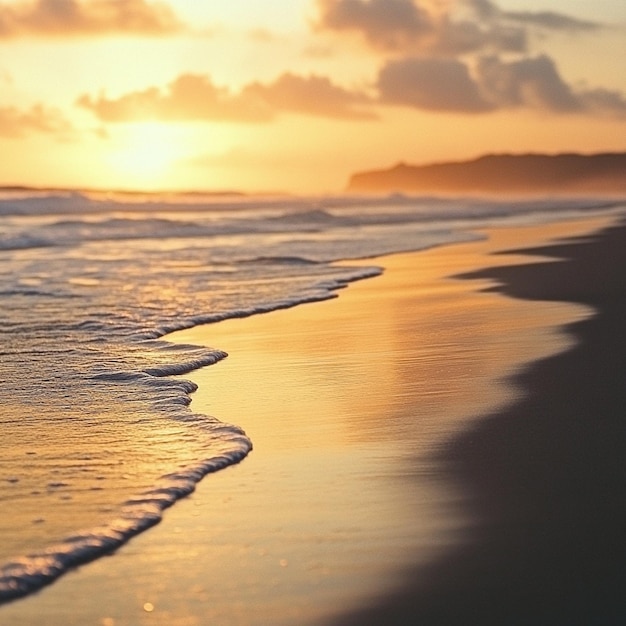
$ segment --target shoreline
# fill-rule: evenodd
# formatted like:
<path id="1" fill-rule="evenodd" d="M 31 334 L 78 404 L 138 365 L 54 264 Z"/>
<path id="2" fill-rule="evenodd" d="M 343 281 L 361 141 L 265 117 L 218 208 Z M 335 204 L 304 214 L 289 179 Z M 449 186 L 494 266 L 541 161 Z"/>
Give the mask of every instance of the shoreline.
<path id="1" fill-rule="evenodd" d="M 219 507 L 211 507 L 211 498 L 214 497 L 216 491 L 223 498 L 233 497 L 240 500 L 240 513 L 243 511 L 251 520 L 255 515 L 267 515 L 266 512 L 258 510 L 259 502 L 263 502 L 262 496 L 261 499 L 253 500 L 258 505 L 256 511 L 251 503 L 242 501 L 254 495 L 252 491 L 255 488 L 250 484 L 244 484 L 257 474 L 256 485 L 259 486 L 258 474 L 263 469 L 267 471 L 271 465 L 278 464 L 280 472 L 296 475 L 302 471 L 302 467 L 298 465 L 302 456 L 307 454 L 306 459 L 309 461 L 316 461 L 318 470 L 326 467 L 330 458 L 332 472 L 342 468 L 347 451 L 354 449 L 351 461 L 359 460 L 363 467 L 367 467 L 369 456 L 373 453 L 381 455 L 379 444 L 381 438 L 386 446 L 389 435 L 380 425 L 381 412 L 389 411 L 389 396 L 401 389 L 395 384 L 383 390 L 384 399 L 378 405 L 372 407 L 369 418 L 364 421 L 361 416 L 359 424 L 365 426 L 370 440 L 365 442 L 360 441 L 358 446 L 352 445 L 352 439 L 359 434 L 349 430 L 347 437 L 340 445 L 334 444 L 331 446 L 325 438 L 329 433 L 316 433 L 316 424 L 311 424 L 307 431 L 306 436 L 313 437 L 314 444 L 319 446 L 321 452 L 316 453 L 316 459 L 311 455 L 310 446 L 304 445 L 304 440 L 296 438 L 289 445 L 297 447 L 288 459 L 278 459 L 277 454 L 285 454 L 287 450 L 276 447 L 272 440 L 277 435 L 279 440 L 285 438 L 281 431 L 294 429 L 297 421 L 301 421 L 301 417 L 298 413 L 301 408 L 299 405 L 289 406 L 289 412 L 295 415 L 295 421 L 290 422 L 283 419 L 275 423 L 274 435 L 266 436 L 264 440 L 261 436 L 262 449 L 269 450 L 267 461 L 268 465 L 255 470 L 253 464 L 250 470 L 247 469 L 249 461 L 256 462 L 254 459 L 247 459 L 244 464 L 230 471 L 230 468 L 205 479 L 199 487 L 197 494 L 180 503 L 166 514 L 164 522 L 158 527 L 135 539 L 130 544 L 118 551 L 112 560 L 103 559 L 70 574 L 40 594 L 9 606 L 15 609 L 9 612 L 4 607 L 0 608 L 0 619 L 4 617 L 3 613 L 13 614 L 12 624 L 28 624 L 28 615 L 37 614 L 37 607 L 41 603 L 41 615 L 51 615 L 50 624 L 68 624 L 68 623 L 84 624 L 84 623 L 106 623 L 102 620 L 110 620 L 106 622 L 107 626 L 110 624 L 135 624 L 138 617 L 133 611 L 139 609 L 139 615 L 147 621 L 148 617 L 143 614 L 148 612 L 143 608 L 148 603 L 159 610 L 150 611 L 148 623 L 174 624 L 179 622 L 173 621 L 176 618 L 182 621 L 185 611 L 207 611 L 207 597 L 211 597 L 212 610 L 218 612 L 213 614 L 213 619 L 226 619 L 223 613 L 219 613 L 220 610 L 227 610 L 233 598 L 222 598 L 221 609 L 215 608 L 216 598 L 210 596 L 205 588 L 201 594 L 198 590 L 193 593 L 184 583 L 175 584 L 175 581 L 151 581 L 149 574 L 137 570 L 138 565 L 140 570 L 143 558 L 157 565 L 160 577 L 181 575 L 181 567 L 185 568 L 185 564 L 180 562 L 177 550 L 182 550 L 183 555 L 201 552 L 205 555 L 209 554 L 214 560 L 212 566 L 196 572 L 201 578 L 209 573 L 217 571 L 213 569 L 214 566 L 220 568 L 222 574 L 225 568 L 233 578 L 239 577 L 242 580 L 230 586 L 234 589 L 238 584 L 250 589 L 258 587 L 259 580 L 264 573 L 275 577 L 276 584 L 284 594 L 284 586 L 290 577 L 293 577 L 296 563 L 292 557 L 281 557 L 278 554 L 273 566 L 268 570 L 264 564 L 258 569 L 260 561 L 269 560 L 264 558 L 280 547 L 275 541 L 269 543 L 264 554 L 254 554 L 254 550 L 245 547 L 245 559 L 241 557 L 242 563 L 245 563 L 244 569 L 238 569 L 232 562 L 226 568 L 225 560 L 237 557 L 237 550 L 233 552 L 233 546 L 243 546 L 255 540 L 245 536 L 250 533 L 249 521 L 243 518 L 235 523 L 241 526 L 237 528 L 240 537 L 238 545 L 237 540 L 226 540 L 229 530 L 225 525 L 228 522 L 221 520 L 222 527 L 216 528 L 209 525 L 204 528 L 217 543 L 213 544 L 205 539 L 205 545 L 200 546 L 201 549 L 190 540 L 188 541 L 180 535 L 188 532 L 196 532 L 194 525 L 194 513 L 201 512 L 202 517 L 210 516 L 214 523 L 220 523 L 220 516 L 228 518 L 232 513 L 227 501 L 221 502 Z M 270 598 L 262 602 L 266 611 L 270 611 L 277 619 L 266 623 L 309 623 L 308 619 L 313 619 L 310 623 L 319 623 L 316 620 L 330 618 L 330 613 L 341 613 L 340 605 L 345 604 L 363 604 L 365 596 L 375 595 L 377 585 L 388 588 L 390 592 L 396 586 L 392 579 L 403 551 L 407 548 L 402 542 L 415 542 L 415 538 L 406 536 L 406 528 L 398 526 L 393 531 L 404 532 L 402 539 L 377 538 L 379 553 L 371 554 L 365 560 L 361 549 L 361 554 L 354 553 L 345 555 L 342 564 L 338 565 L 333 575 L 337 578 L 338 575 L 344 583 L 352 579 L 354 586 L 345 592 L 344 599 L 336 597 L 337 590 L 332 588 L 336 583 L 331 581 L 329 575 L 323 573 L 315 576 L 318 587 L 326 587 L 321 595 L 318 593 L 318 597 L 324 598 L 330 608 L 323 615 L 313 615 L 320 607 L 311 607 L 310 592 L 311 575 L 310 570 L 303 570 L 296 575 L 296 581 L 289 583 L 292 587 L 291 596 L 295 599 L 294 608 L 297 614 L 284 615 L 285 607 L 280 608 L 273 605 Z M 307 331 L 313 319 L 308 316 L 313 315 L 313 309 L 321 311 L 326 309 L 325 307 L 344 299 L 343 293 L 348 294 L 345 299 L 350 298 L 355 291 L 361 292 L 356 286 L 378 280 L 378 278 L 373 278 L 371 281 L 358 281 L 357 283 L 351 283 L 347 292 L 341 291 L 340 298 L 314 304 L 307 304 L 306 307 L 295 307 L 281 313 L 274 312 L 267 316 L 254 316 L 253 318 L 247 318 L 255 328 L 262 326 L 271 318 L 270 326 L 275 323 L 277 314 L 288 316 L 281 318 L 293 320 L 288 323 L 297 325 L 306 324 Z M 77 607 L 76 622 L 68 622 L 68 615 L 63 615 L 63 594 L 69 594 L 77 585 L 83 592 L 96 588 L 94 582 L 103 590 L 104 597 L 108 598 L 108 604 L 119 602 L 114 616 L 102 614 L 103 607 L 82 605 Z M 486 386 L 482 391 L 489 395 L 488 401 L 483 398 L 479 400 L 477 392 L 473 409 L 470 412 L 479 413 L 488 411 L 487 407 L 492 405 L 494 401 L 504 404 L 514 401 L 519 394 L 504 384 L 499 391 L 493 386 L 493 379 L 498 369 L 505 365 L 499 362 L 487 372 L 480 372 L 480 378 L 484 378 Z M 455 266 L 466 270 L 469 257 L 462 258 L 463 250 L 472 249 L 472 247 L 480 248 L 481 243 L 459 244 L 444 248 L 433 249 L 408 255 L 395 255 L 396 259 L 413 258 L 417 256 L 423 263 L 425 258 L 434 259 L 436 265 L 438 258 L 445 265 L 445 263 L 455 263 Z M 396 500 L 403 489 L 402 482 L 406 479 L 406 476 L 398 482 L 398 474 L 401 474 L 407 470 L 404 466 L 404 461 L 411 454 L 411 447 L 415 441 L 410 442 L 412 445 L 394 449 L 395 457 L 392 454 L 389 459 L 395 458 L 397 461 L 401 461 L 402 469 L 397 471 L 382 470 L 383 475 L 366 478 L 367 480 L 374 479 L 368 484 L 379 486 L 377 488 L 380 489 L 383 483 L 386 489 L 393 489 Z M 373 387 L 380 382 L 381 371 L 395 369 L 391 361 L 380 363 L 386 349 L 384 342 L 368 346 L 369 360 L 375 362 L 379 368 L 367 372 L 366 383 Z M 567 224 L 529 226 L 527 229 L 505 229 L 498 231 L 504 240 L 499 245 L 492 240 L 489 244 L 483 243 L 483 247 L 506 246 L 507 233 L 527 231 L 530 242 L 537 241 L 537 233 L 554 231 L 555 233 L 567 231 Z M 438 501 L 432 512 L 432 525 L 437 527 L 434 532 L 438 533 L 441 546 L 435 547 L 438 551 L 443 546 L 447 548 L 450 542 L 456 543 L 449 534 L 454 534 L 454 523 L 442 530 L 442 512 L 435 509 L 442 504 L 449 514 L 451 510 L 446 508 L 450 506 L 450 500 Z M 354 569 L 356 562 L 369 569 L 377 567 L 376 562 L 386 549 L 389 561 L 383 569 L 390 580 L 386 582 L 372 578 L 372 573 Z M 477 263 L 476 268 L 487 265 L 497 265 L 500 262 L 506 263 L 531 263 L 528 257 L 520 257 L 518 254 L 504 256 L 502 259 L 493 259 L 487 263 L 486 257 L 473 253 Z M 334 375 L 343 375 L 348 365 L 353 366 L 349 358 L 345 363 L 337 364 L 330 361 L 326 357 L 316 363 L 318 368 L 333 368 Z M 135 577 L 135 596 L 132 593 L 126 595 L 121 578 L 128 569 Z M 186 337 L 190 337 L 188 333 L 196 330 L 206 337 L 211 337 L 212 342 L 217 335 L 215 329 L 225 323 L 210 325 L 183 332 Z M 353 529 L 350 531 L 358 536 L 356 542 L 345 534 L 350 526 L 347 525 L 342 531 L 343 543 L 351 542 L 352 549 L 364 541 L 367 541 L 367 531 L 360 535 Z M 346 401 L 346 398 L 338 398 L 334 405 L 328 400 L 319 396 L 314 398 L 318 410 L 337 410 L 337 401 Z M 308 361 L 316 351 L 315 340 L 297 347 L 302 358 Z M 328 557 L 328 551 L 336 550 L 339 537 L 335 537 L 330 543 L 327 538 L 318 533 L 314 541 L 320 543 L 326 542 L 324 559 Z M 433 529 L 426 524 L 423 530 L 424 534 L 420 541 L 417 542 L 425 553 L 429 552 L 427 544 L 431 540 Z M 461 289 L 459 281 L 445 281 L 446 290 L 453 282 L 458 285 L 461 293 L 476 292 L 477 284 L 466 281 Z M 246 419 L 226 416 L 221 409 L 214 411 L 218 418 L 240 424 L 247 431 Z M 409 523 L 414 512 L 407 503 L 399 503 L 398 514 L 407 517 L 403 522 Z M 564 314 L 566 309 L 571 314 L 571 307 L 568 305 L 556 312 L 552 306 L 548 307 L 550 310 L 541 321 L 544 325 L 549 316 L 554 314 L 555 319 Z M 382 302 L 378 305 L 378 313 L 393 315 L 394 312 L 390 310 L 385 310 L 384 304 L 391 292 L 377 294 Z M 240 623 L 247 624 L 252 622 L 247 621 L 240 615 L 237 617 L 237 611 L 232 612 L 227 621 L 218 621 L 218 623 Z M 160 586 L 171 587 L 166 595 L 174 596 L 168 599 L 161 597 L 159 602 L 154 596 Z M 212 385 L 220 385 L 215 381 L 216 378 L 213 374 L 219 371 L 213 367 L 197 371 L 198 375 L 206 373 L 213 380 Z M 132 604 L 132 597 L 140 596 L 139 591 L 143 589 L 147 598 L 143 604 L 139 603 L 138 607 Z M 444 268 L 434 268 L 432 281 L 441 281 L 441 277 L 447 275 Z M 255 570 L 257 581 L 245 580 L 245 572 L 250 571 L 251 564 L 258 568 Z M 585 224 L 593 223 L 588 218 L 584 222 L 578 223 L 572 227 L 574 231 L 584 231 L 588 226 L 583 226 Z M 207 412 L 214 410 L 216 397 L 205 398 L 202 402 L 207 402 Z M 265 385 L 277 384 L 276 372 L 270 372 Z M 316 483 L 311 475 L 306 479 L 309 481 L 307 488 L 318 488 L 321 483 Z M 422 504 L 430 497 L 436 499 L 436 488 L 432 493 L 422 493 Z M 517 344 L 517 360 L 524 362 L 522 346 Z M 371 576 L 368 582 L 364 583 L 363 580 L 355 580 L 356 571 L 360 571 L 362 577 Z M 433 310 L 442 305 L 436 293 L 432 302 Z M 271 493 L 273 485 L 264 480 L 259 484 Z M 278 486 L 287 491 L 294 488 L 291 483 L 280 483 Z M 258 365 L 262 353 L 256 352 L 251 362 Z M 291 536 L 291 543 L 303 544 L 302 537 Z M 489 269 L 484 276 L 475 276 L 481 280 L 492 280 Z M 310 368 L 307 374 L 318 378 L 321 375 L 321 369 L 312 372 Z M 283 341 L 281 349 L 276 348 L 279 353 L 288 351 L 288 344 Z M 346 346 L 348 355 L 359 347 L 356 342 L 353 346 Z M 250 598 L 247 607 L 241 607 L 241 610 L 255 611 L 254 604 L 250 604 Z M 263 387 L 255 389 L 254 392 L 259 395 L 258 399 L 263 400 Z M 193 396 L 194 408 L 201 402 L 199 394 Z M 276 511 L 273 518 L 268 521 L 269 529 L 273 523 L 276 524 Z M 451 432 L 459 429 L 459 424 L 450 424 Z M 229 320 L 238 326 L 240 323 L 247 323 L 245 320 Z M 305 554 L 311 546 L 306 542 L 304 555 L 307 559 L 310 555 Z M 543 338 L 546 341 L 555 331 L 549 331 Z M 526 346 L 535 357 L 537 346 L 530 350 L 530 346 Z M 324 523 L 332 525 L 337 520 L 327 519 Z M 192 372 L 184 377 L 194 379 L 196 373 Z M 456 377 L 463 383 L 464 372 Z M 393 266 L 393 256 L 385 259 Z M 178 613 L 172 608 L 172 601 L 178 607 Z M 456 366 L 463 368 L 463 357 Z M 397 266 L 395 271 L 410 271 Z M 280 621 L 277 614 L 282 612 L 284 620 Z M 240 353 L 238 350 L 231 351 L 233 357 Z M 382 501 L 375 504 L 383 510 Z M 511 308 L 510 315 L 519 315 Z M 433 442 L 428 443 L 424 449 L 433 446 Z M 261 621 L 257 623 L 264 623 L 261 613 L 258 617 Z M 383 502 L 386 508 L 392 500 Z M 485 299 L 479 295 L 477 300 L 482 302 Z M 276 335 L 276 327 L 269 333 Z M 359 370 L 358 375 L 363 376 L 364 370 Z M 226 371 L 221 380 L 230 375 Z M 363 509 L 362 514 L 368 515 L 367 509 Z M 347 317 L 339 318 L 345 324 Z M 309 534 L 312 530 L 304 523 L 303 528 L 309 528 Z M 244 345 L 250 336 L 245 335 Z M 350 396 L 351 402 L 358 396 Z M 459 407 L 453 407 L 454 403 L 449 407 L 459 410 Z M 442 400 L 434 397 L 433 402 Z M 324 569 L 323 563 L 317 565 Z M 133 560 L 138 559 L 139 563 L 134 563 Z M 205 412 L 204 407 L 201 407 L 201 412 Z M 358 503 L 355 501 L 351 503 L 354 506 Z M 380 520 L 373 520 L 380 525 Z M 164 552 L 163 543 L 167 544 Z M 346 571 L 340 572 L 342 566 Z M 252 434 L 252 439 L 255 441 L 255 435 Z M 385 530 L 391 531 L 388 525 Z M 439 269 L 439 277 L 435 278 Z M 442 297 L 450 297 L 444 293 Z M 363 291 L 368 291 L 369 288 L 364 288 Z M 437 392 L 443 394 L 443 389 Z M 325 427 L 330 427 L 324 421 Z M 100 621 L 94 621 L 97 616 Z M 498 399 L 498 392 L 502 396 Z M 300 320 L 293 321 L 296 317 Z M 184 340 L 189 343 L 189 338 Z M 441 445 L 441 440 L 436 445 Z M 251 455 L 256 456 L 256 451 Z M 486 331 L 489 331 L 489 327 L 486 327 Z M 327 386 L 327 392 L 331 388 Z M 284 523 L 278 526 L 284 527 Z M 326 531 L 332 530 L 326 527 Z M 250 375 L 255 376 L 258 372 Z M 240 467 L 244 470 L 239 472 Z M 291 497 L 296 495 L 292 492 Z M 280 322 L 277 322 L 280 329 Z M 328 325 L 328 322 L 321 322 Z M 520 340 L 523 343 L 523 336 Z M 222 483 L 221 486 L 215 483 Z M 384 511 L 380 510 L 379 515 Z M 361 266 L 364 262 L 359 262 Z M 439 286 L 444 284 L 439 282 Z M 343 337 L 347 341 L 348 337 Z M 341 436 L 346 437 L 346 433 Z M 422 488 L 426 488 L 423 483 Z M 451 507 L 456 508 L 456 504 Z M 148 589 L 153 589 L 152 593 Z M 19 607 L 24 607 L 23 611 Z"/>

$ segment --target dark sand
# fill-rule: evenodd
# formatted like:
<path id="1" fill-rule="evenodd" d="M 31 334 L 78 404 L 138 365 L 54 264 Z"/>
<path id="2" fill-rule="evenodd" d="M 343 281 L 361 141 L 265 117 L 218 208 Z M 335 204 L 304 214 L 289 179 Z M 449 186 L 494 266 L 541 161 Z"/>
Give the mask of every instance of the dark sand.
<path id="1" fill-rule="evenodd" d="M 578 343 L 567 351 L 535 363 L 514 379 L 526 393 L 523 398 L 504 411 L 491 414 L 447 445 L 440 458 L 450 477 L 468 496 L 467 504 L 474 512 L 476 525 L 466 542 L 429 566 L 408 573 L 402 589 L 334 622 L 338 625 L 420 624 L 434 626 L 479 625 L 614 626 L 626 624 L 626 226 L 620 226 L 566 244 L 532 249 L 529 253 L 561 258 L 565 261 L 486 269 L 464 276 L 469 279 L 488 278 L 501 282 L 497 290 L 515 298 L 581 303 L 596 308 L 597 314 L 567 327 Z"/>

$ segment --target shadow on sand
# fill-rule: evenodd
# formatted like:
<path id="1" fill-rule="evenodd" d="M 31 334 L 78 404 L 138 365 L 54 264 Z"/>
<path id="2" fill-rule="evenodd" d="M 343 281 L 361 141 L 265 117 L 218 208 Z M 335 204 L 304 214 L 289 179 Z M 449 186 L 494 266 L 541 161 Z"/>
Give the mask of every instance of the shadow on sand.
<path id="1" fill-rule="evenodd" d="M 495 289 L 515 298 L 573 302 L 591 305 L 598 313 L 567 328 L 578 343 L 568 351 L 532 364 L 513 381 L 526 392 L 523 400 L 479 421 L 475 427 L 449 443 L 440 458 L 443 471 L 465 492 L 475 522 L 465 542 L 428 566 L 407 572 L 403 588 L 333 622 L 335 626 L 367 625 L 482 626 L 602 626 L 626 624 L 626 226 L 611 227 L 591 238 L 577 239 L 527 251 L 564 260 L 486 269 L 463 278 L 493 278 L 501 284 Z"/>

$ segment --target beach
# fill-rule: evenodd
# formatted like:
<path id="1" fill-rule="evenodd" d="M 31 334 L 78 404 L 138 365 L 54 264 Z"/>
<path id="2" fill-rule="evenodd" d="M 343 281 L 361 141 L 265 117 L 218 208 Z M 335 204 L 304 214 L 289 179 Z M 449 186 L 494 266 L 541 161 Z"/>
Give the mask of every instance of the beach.
<path id="1" fill-rule="evenodd" d="M 350 263 L 385 267 L 383 275 L 351 284 L 335 299 L 193 328 L 167 336 L 170 341 L 210 346 L 230 353 L 225 361 L 184 375 L 200 386 L 192 398 L 193 410 L 243 427 L 255 448 L 240 464 L 207 476 L 193 494 L 167 511 L 162 522 L 112 554 L 68 573 L 43 591 L 0 608 L 0 625 L 23 626 L 35 624 L 112 626 L 154 624 L 173 626 L 229 625 L 468 624 L 618 624 L 625 614 L 621 593 L 624 579 L 624 382 L 624 227 L 601 231 L 617 219 L 602 217 L 556 223 L 489 229 L 484 240 Z"/>

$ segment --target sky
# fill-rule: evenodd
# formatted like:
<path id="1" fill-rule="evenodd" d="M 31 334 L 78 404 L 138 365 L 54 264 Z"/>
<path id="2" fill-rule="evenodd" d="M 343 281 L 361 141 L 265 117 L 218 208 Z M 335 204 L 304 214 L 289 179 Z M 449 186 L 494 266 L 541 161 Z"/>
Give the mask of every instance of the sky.
<path id="1" fill-rule="evenodd" d="M 352 172 L 390 167 L 400 161 L 413 164 L 469 159 L 487 153 L 626 151 L 626 4 L 621 0 L 265 0 L 10 0 L 0 0 L 0 185 L 140 190 L 238 190 L 248 192 L 341 193 Z"/>

